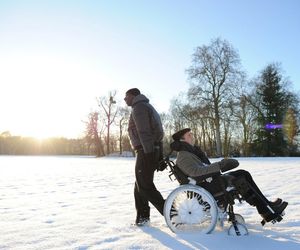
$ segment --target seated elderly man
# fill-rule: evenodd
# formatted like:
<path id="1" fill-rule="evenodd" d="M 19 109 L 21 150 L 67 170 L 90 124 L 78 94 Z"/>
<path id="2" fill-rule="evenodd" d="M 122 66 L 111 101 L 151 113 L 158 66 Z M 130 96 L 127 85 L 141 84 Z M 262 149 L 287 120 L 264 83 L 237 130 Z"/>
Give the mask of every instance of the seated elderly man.
<path id="1" fill-rule="evenodd" d="M 183 173 L 190 177 L 199 177 L 211 174 L 218 174 L 227 172 L 221 176 L 229 182 L 234 186 L 237 179 L 244 180 L 241 186 L 247 186 L 246 192 L 241 190 L 240 186 L 236 188 L 244 200 L 251 205 L 256 207 L 257 211 L 261 215 L 265 222 L 269 222 L 278 219 L 288 204 L 288 203 L 279 199 L 273 202 L 268 200 L 259 189 L 249 172 L 244 170 L 239 170 L 226 172 L 235 168 L 239 165 L 238 161 L 234 159 L 225 159 L 211 164 L 209 160 L 203 151 L 193 143 L 194 139 L 190 128 L 181 130 L 172 135 L 174 141 L 171 145 L 172 150 L 178 151 L 176 163 L 177 165 Z M 209 185 L 215 185 L 213 182 Z M 274 211 L 273 213 L 270 208 Z"/>

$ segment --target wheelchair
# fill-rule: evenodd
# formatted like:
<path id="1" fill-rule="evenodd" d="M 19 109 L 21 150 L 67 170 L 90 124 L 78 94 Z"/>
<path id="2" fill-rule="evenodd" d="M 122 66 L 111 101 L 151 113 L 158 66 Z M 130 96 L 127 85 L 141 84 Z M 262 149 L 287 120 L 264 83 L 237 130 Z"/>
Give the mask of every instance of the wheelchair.
<path id="1" fill-rule="evenodd" d="M 169 177 L 173 182 L 175 178 L 179 182 L 180 186 L 171 192 L 166 199 L 164 207 L 164 216 L 167 226 L 175 233 L 184 233 L 188 232 L 208 234 L 213 231 L 218 223 L 223 229 L 226 219 L 231 224 L 228 230 L 228 235 L 240 236 L 248 234 L 248 230 L 245 224 L 244 218 L 240 215 L 234 213 L 233 206 L 235 204 L 234 200 L 238 199 L 241 203 L 242 198 L 234 187 L 228 186 L 226 188 L 226 180 L 219 174 L 204 176 L 200 178 L 191 178 L 185 175 L 173 161 L 166 157 L 163 161 L 165 165 L 170 171 Z"/>

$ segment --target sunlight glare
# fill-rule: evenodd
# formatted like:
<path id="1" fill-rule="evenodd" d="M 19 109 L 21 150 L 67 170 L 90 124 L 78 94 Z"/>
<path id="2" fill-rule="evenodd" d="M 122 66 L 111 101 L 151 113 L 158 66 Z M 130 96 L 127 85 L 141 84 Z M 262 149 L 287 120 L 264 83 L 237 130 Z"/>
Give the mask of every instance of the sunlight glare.
<path id="1" fill-rule="evenodd" d="M 2 78 L 6 84 L 2 89 L 3 93 L 8 93 L 13 94 L 14 98 L 9 98 L 2 94 L 0 104 L 4 104 L 1 109 L 1 113 L 5 113 L 11 120 L 3 122 L 9 124 L 8 130 L 17 135 L 35 137 L 41 139 L 56 136 L 76 137 L 82 130 L 82 122 L 78 116 L 87 114 L 89 111 L 82 108 L 81 102 L 89 103 L 95 98 L 93 90 L 88 96 L 84 96 L 86 91 L 90 91 L 85 88 L 85 81 L 99 81 L 97 76 L 93 71 L 78 63 L 72 62 L 70 58 L 44 52 L 40 54 L 19 54 L 11 55 L 5 59 L 5 65 L 0 65 L 4 67 Z"/>

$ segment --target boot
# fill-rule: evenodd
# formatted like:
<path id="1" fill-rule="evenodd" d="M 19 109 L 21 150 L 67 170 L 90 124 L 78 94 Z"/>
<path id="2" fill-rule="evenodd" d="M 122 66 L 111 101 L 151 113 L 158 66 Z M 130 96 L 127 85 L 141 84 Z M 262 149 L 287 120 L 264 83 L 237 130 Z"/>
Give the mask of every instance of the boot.
<path id="1" fill-rule="evenodd" d="M 282 203 L 282 199 L 278 198 L 274 201 L 270 201 L 268 202 L 271 207 L 273 206 L 277 206 L 281 204 Z"/>
<path id="2" fill-rule="evenodd" d="M 144 226 L 149 225 L 150 221 L 150 218 L 149 217 L 145 217 L 137 216 L 135 223 L 136 226 Z"/>
<path id="3" fill-rule="evenodd" d="M 138 226 L 144 226 L 149 224 L 150 222 L 150 210 L 147 209 L 137 212 L 136 220 L 135 221 L 135 225 Z"/>
<path id="4" fill-rule="evenodd" d="M 284 201 L 278 205 L 271 205 L 271 207 L 274 211 L 276 213 L 271 213 L 273 212 L 269 211 L 265 213 L 260 215 L 264 218 L 263 219 L 264 223 L 262 222 L 263 225 L 265 222 L 276 221 L 280 221 L 282 220 L 282 216 L 281 216 L 286 207 L 287 207 L 288 203 Z"/>
<path id="5" fill-rule="evenodd" d="M 281 215 L 287 206 L 288 204 L 289 203 L 284 201 L 282 202 L 278 205 L 272 206 L 272 208 L 275 212 L 276 213 L 280 215 L 280 213 Z"/>

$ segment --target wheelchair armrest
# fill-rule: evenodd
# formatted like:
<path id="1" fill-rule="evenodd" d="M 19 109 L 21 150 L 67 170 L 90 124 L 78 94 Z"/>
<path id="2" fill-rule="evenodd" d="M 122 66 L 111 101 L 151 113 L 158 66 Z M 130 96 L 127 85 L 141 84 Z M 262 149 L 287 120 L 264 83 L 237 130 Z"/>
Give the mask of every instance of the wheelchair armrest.
<path id="1" fill-rule="evenodd" d="M 189 184 L 196 185 L 197 184 L 196 180 L 190 177 L 189 178 L 188 176 Z"/>
<path id="2" fill-rule="evenodd" d="M 210 183 L 212 180 L 222 175 L 220 174 L 222 173 L 218 172 L 216 173 L 212 173 L 205 175 L 202 176 L 192 177 L 195 181 L 196 180 L 197 183 L 201 183 L 205 181 Z"/>

